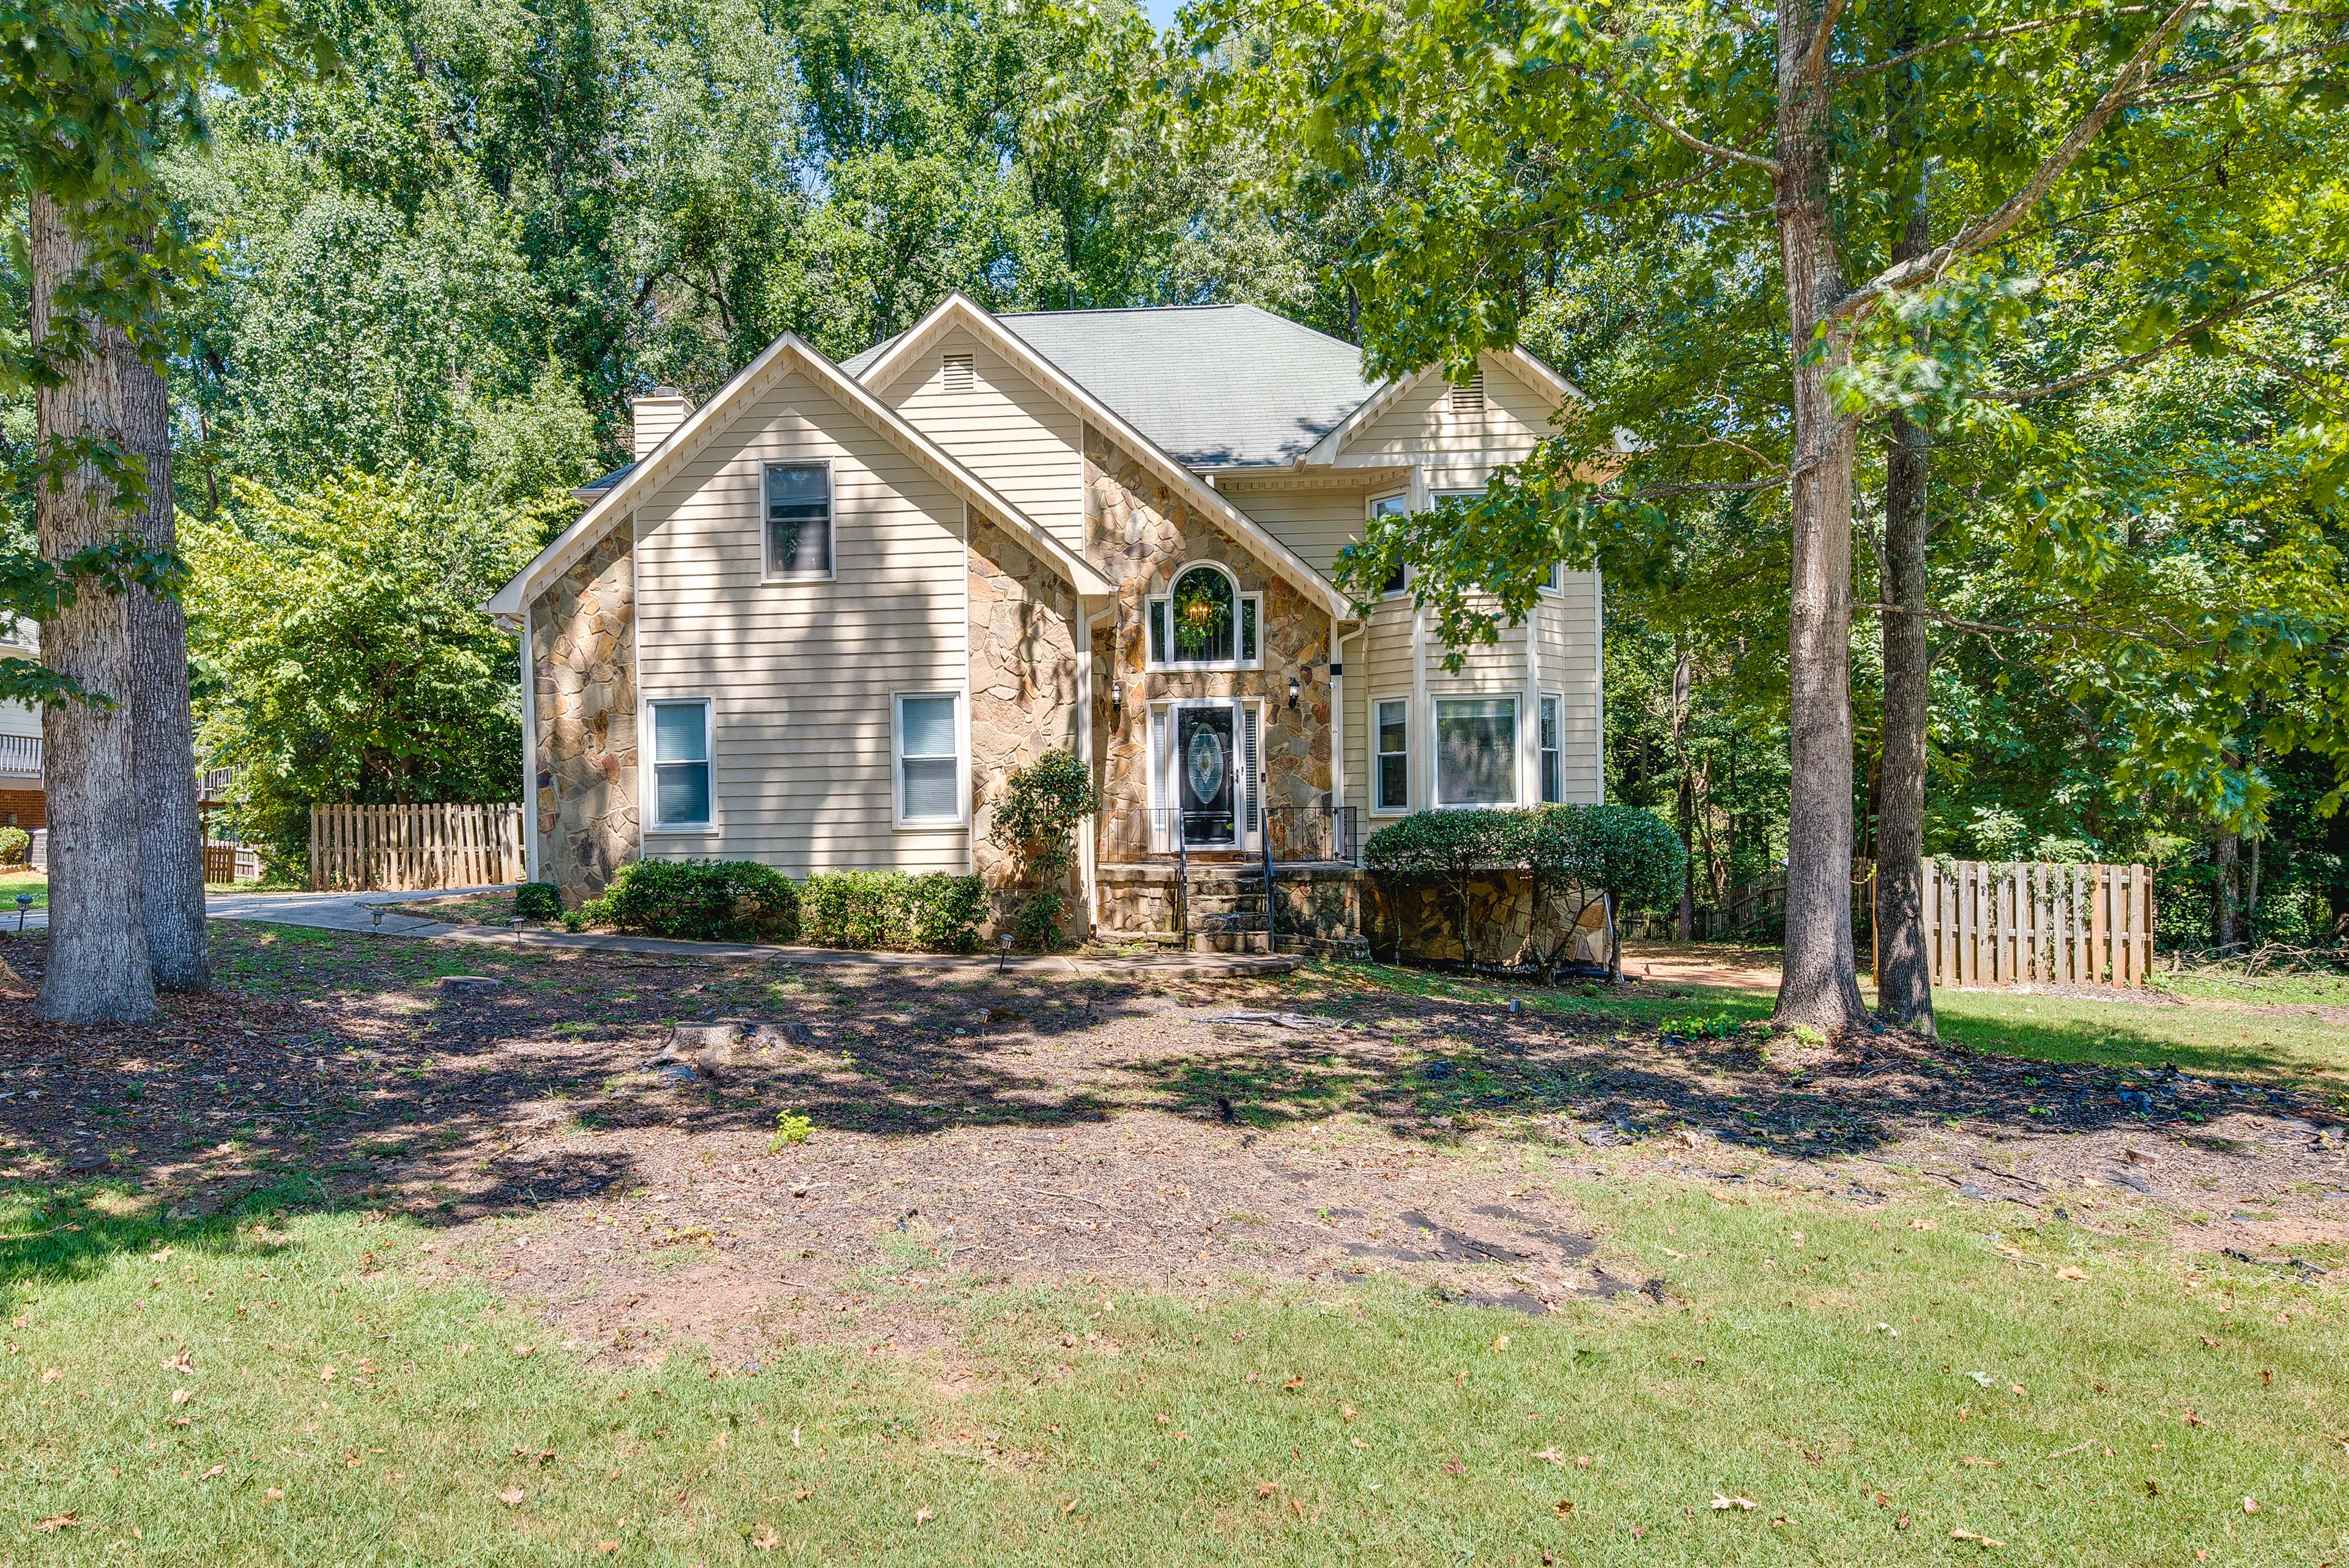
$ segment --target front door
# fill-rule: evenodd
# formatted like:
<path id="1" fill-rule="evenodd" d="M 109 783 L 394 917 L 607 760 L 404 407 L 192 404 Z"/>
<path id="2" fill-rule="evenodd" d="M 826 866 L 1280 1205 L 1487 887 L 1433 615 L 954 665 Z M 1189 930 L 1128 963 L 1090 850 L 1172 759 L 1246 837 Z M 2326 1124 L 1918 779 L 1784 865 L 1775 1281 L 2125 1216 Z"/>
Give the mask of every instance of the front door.
<path id="1" fill-rule="evenodd" d="M 1229 703 L 1179 707 L 1175 711 L 1175 745 L 1173 762 L 1184 842 L 1190 846 L 1232 846 L 1237 843 L 1236 784 L 1240 763 L 1235 742 L 1235 709 Z"/>

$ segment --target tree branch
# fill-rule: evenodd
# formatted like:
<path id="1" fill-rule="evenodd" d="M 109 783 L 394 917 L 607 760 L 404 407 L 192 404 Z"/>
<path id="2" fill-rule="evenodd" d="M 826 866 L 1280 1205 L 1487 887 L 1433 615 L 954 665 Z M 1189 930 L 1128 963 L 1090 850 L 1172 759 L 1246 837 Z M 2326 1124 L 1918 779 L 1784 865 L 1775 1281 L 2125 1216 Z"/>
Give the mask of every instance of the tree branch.
<path id="1" fill-rule="evenodd" d="M 2145 365 L 2199 334 L 2247 314 L 2299 289 L 2349 273 L 2349 262 L 2308 275 L 2205 317 L 2178 330 L 2149 349 L 2094 369 L 2035 387 L 1982 394 L 1982 401 L 2016 403 L 2069 391 Z"/>
<path id="2" fill-rule="evenodd" d="M 1826 0 L 1816 31 L 1797 79 L 1799 92 L 1806 97 L 1820 81 L 1832 38 L 1833 28 L 1844 6 L 1844 0 Z"/>
<path id="3" fill-rule="evenodd" d="M 1750 166 L 1775 175 L 1779 167 L 1775 160 L 1709 142 L 1694 136 L 1652 108 L 1636 93 L 1603 76 L 1599 78 L 1622 96 L 1641 117 L 1680 143 L 1702 156 Z"/>
<path id="4" fill-rule="evenodd" d="M 1968 226 L 1930 252 L 1886 269 L 1860 288 L 1848 293 L 1828 311 L 1827 319 L 1858 318 L 1886 296 L 1936 278 L 1951 261 L 1990 244 L 2013 227 L 2058 182 L 2112 117 L 2133 94 L 2137 82 L 2163 47 L 2204 0 L 2180 0 L 2180 5 L 2150 31 L 2088 114 L 2076 123 L 2026 183 L 1987 218 Z"/>
<path id="5" fill-rule="evenodd" d="M 1890 70 L 1913 60 L 1951 47 L 1974 42 L 1986 42 L 2093 17 L 2144 14 L 2156 9 L 2150 5 L 2116 7 L 2108 11 L 2100 9 L 2077 11 L 2060 16 L 1954 36 L 1834 75 L 1833 81 L 1837 85 Z"/>

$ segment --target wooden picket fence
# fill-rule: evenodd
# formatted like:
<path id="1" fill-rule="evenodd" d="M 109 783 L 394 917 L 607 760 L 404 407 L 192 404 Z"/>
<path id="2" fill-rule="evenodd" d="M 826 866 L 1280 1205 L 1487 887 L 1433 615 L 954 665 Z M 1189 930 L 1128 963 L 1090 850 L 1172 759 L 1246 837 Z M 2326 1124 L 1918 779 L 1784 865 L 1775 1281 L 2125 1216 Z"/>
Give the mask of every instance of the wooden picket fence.
<path id="1" fill-rule="evenodd" d="M 260 858 L 258 849 L 229 841 L 208 840 L 203 844 L 204 877 L 207 885 L 226 885 L 233 882 L 256 880 L 260 875 Z"/>
<path id="2" fill-rule="evenodd" d="M 522 809 L 519 805 L 419 804 L 404 805 L 316 805 L 311 808 L 310 886 L 316 889 L 344 888 L 398 890 L 519 883 L 524 877 Z"/>
<path id="3" fill-rule="evenodd" d="M 2029 985 L 2075 985 L 2135 988 L 2147 984 L 2153 964 L 2154 903 L 2150 871 L 2143 865 L 1928 862 L 1924 864 L 1923 926 L 1933 985 L 1964 988 L 2010 988 Z"/>

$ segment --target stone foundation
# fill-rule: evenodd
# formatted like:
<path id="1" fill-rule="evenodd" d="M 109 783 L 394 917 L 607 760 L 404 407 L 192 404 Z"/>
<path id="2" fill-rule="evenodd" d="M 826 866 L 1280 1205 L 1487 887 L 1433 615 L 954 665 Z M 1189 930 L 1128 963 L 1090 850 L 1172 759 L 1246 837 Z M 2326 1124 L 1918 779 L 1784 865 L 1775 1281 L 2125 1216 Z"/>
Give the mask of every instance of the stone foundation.
<path id="1" fill-rule="evenodd" d="M 1468 896 L 1469 919 L 1477 935 L 1477 950 L 1469 953 L 1459 938 L 1460 909 L 1452 888 L 1437 882 L 1366 876 L 1363 903 L 1367 923 L 1362 932 L 1375 956 L 1388 961 L 1427 962 L 1464 960 L 1493 964 L 1531 961 L 1533 947 L 1552 951 L 1567 931 L 1559 918 L 1561 908 L 1571 909 L 1573 899 L 1552 899 L 1537 923 L 1535 919 L 1528 877 L 1519 870 L 1479 873 L 1471 882 Z M 1601 963 L 1606 959 L 1603 907 L 1594 902 L 1582 915 L 1569 959 Z"/>

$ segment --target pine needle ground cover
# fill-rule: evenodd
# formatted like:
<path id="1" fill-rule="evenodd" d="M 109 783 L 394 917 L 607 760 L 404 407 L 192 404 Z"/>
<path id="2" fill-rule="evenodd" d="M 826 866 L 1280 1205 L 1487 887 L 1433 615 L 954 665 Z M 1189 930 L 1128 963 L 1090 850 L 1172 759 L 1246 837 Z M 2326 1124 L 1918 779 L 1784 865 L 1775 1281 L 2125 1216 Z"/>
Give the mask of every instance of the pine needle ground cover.
<path id="1" fill-rule="evenodd" d="M 0 1560 L 32 1563 L 1849 1563 L 2323 1562 L 2349 1549 L 2349 1428 L 2337 1370 L 2349 1334 L 2336 1273 L 2337 1160 L 2323 1100 L 2274 1088 L 2164 1093 L 2151 1116 L 2100 1108 L 2127 1074 L 1972 1054 L 1856 1059 L 1695 1030 L 1737 998 L 1660 998 L 1654 1021 L 1572 996 L 1511 1015 L 1504 994 L 1350 970 L 1131 1001 L 961 988 L 888 998 L 916 1022 L 848 1033 L 874 1002 L 847 978 L 712 969 L 640 973 L 492 1016 L 426 1004 L 437 949 L 359 939 L 286 945 L 246 938 L 229 995 L 140 1040 L 86 1038 L 21 1070 L 53 1111 L 3 1101 L 13 1172 L 0 1215 L 0 1456 L 9 1483 Z M 594 1051 L 642 1063 L 644 1039 L 688 985 L 738 992 L 812 1032 L 719 1085 L 634 1085 Z M 105 1170 L 63 1168 L 107 1061 L 118 1118 Z M 2109 1073 L 2051 1129 L 2028 1114 L 2062 1073 Z M 249 1044 L 232 1017 L 269 1023 L 275 1081 L 226 1069 Z M 503 968 L 508 996 L 582 978 L 523 953 Z M 813 1131 L 771 1152 L 773 1104 L 788 1098 Z M 293 1064 L 368 1051 L 382 1060 L 301 1078 Z M 496 1077 L 485 1062 L 544 1038 L 547 1054 Z"/>

